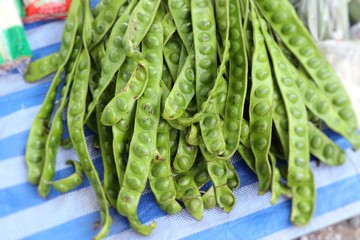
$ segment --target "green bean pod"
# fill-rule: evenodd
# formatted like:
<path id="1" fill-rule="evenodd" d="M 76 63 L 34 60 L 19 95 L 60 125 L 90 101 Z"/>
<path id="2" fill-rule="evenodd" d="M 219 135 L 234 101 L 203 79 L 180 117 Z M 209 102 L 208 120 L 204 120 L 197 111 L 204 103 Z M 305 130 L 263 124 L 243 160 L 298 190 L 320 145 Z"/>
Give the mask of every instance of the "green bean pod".
<path id="1" fill-rule="evenodd" d="M 230 20 L 229 23 L 230 31 L 229 38 L 231 42 L 229 64 L 229 86 L 227 94 L 224 121 L 224 134 L 226 145 L 225 151 L 222 157 L 229 158 L 236 152 L 240 139 L 242 121 L 247 88 L 248 69 L 248 65 L 245 46 L 243 43 L 245 42 L 244 35 L 242 30 L 241 13 L 239 1 L 235 0 L 230 0 L 229 4 L 230 6 L 229 16 Z"/>
<path id="2" fill-rule="evenodd" d="M 162 79 L 162 81 L 168 89 L 172 89 L 171 88 L 173 84 L 173 80 L 171 76 L 170 72 L 166 64 L 164 62 L 163 66 Z M 169 91 L 170 93 L 170 90 Z"/>
<path id="3" fill-rule="evenodd" d="M 289 68 L 292 69 L 298 77 L 295 81 L 300 93 L 302 93 L 302 96 L 307 108 L 316 116 L 325 122 L 329 128 L 345 137 L 356 149 L 360 148 L 360 135 L 355 131 L 348 127 L 348 123 L 339 116 L 336 111 L 336 106 L 327 98 L 327 94 L 321 91 L 310 79 L 306 78 L 305 74 L 298 71 L 293 67 Z M 345 101 L 345 95 L 343 98 L 339 97 L 338 100 L 341 101 Z"/>
<path id="4" fill-rule="evenodd" d="M 34 121 L 30 131 L 27 143 L 25 157 L 28 168 L 28 179 L 30 183 L 35 184 L 39 182 L 42 172 L 45 156 L 45 146 L 47 139 L 47 131 L 54 105 L 57 89 L 61 81 L 60 74 L 63 72 L 64 68 L 70 57 L 72 49 L 74 45 L 76 33 L 79 21 L 78 16 L 78 12 L 80 8 L 80 3 L 77 1 L 71 5 L 65 25 L 64 32 L 62 38 L 64 41 L 62 42 L 59 54 L 59 62 L 60 64 L 48 91 L 41 107 Z"/>
<path id="5" fill-rule="evenodd" d="M 203 109 L 202 104 L 207 100 L 209 91 L 213 88 L 217 73 L 216 71 L 217 65 L 217 56 L 216 27 L 213 6 L 211 0 L 200 0 L 196 1 L 191 1 L 191 12 L 193 29 L 194 35 L 195 63 L 196 94 L 198 110 Z"/>
<path id="6" fill-rule="evenodd" d="M 173 157 L 175 156 L 177 152 L 177 148 L 179 143 L 179 130 L 175 128 L 171 128 L 170 131 L 170 153 L 171 157 Z"/>
<path id="7" fill-rule="evenodd" d="M 234 206 L 236 201 L 234 194 L 231 190 L 227 184 L 228 171 L 226 163 L 226 160 L 219 160 L 214 156 L 208 153 L 204 147 L 200 146 L 201 151 L 206 160 L 206 162 L 208 173 L 214 185 L 215 189 L 216 201 L 220 208 L 225 212 L 230 212 Z"/>
<path id="8" fill-rule="evenodd" d="M 275 47 L 276 44 L 273 39 L 268 33 L 266 28 L 266 24 L 263 19 L 261 22 L 261 27 L 265 36 L 265 39 L 269 53 L 273 62 L 273 67 L 277 84 L 285 104 L 286 113 L 288 117 L 288 132 L 294 132 L 289 140 L 289 150 L 288 163 L 289 167 L 288 186 L 299 186 L 309 178 L 309 149 L 307 117 L 306 108 L 299 91 L 296 86 L 294 76 L 286 65 L 284 60 Z"/>
<path id="9" fill-rule="evenodd" d="M 112 220 L 109 211 L 109 205 L 104 190 L 101 185 L 99 177 L 88 151 L 83 128 L 84 123 L 83 120 L 85 113 L 85 107 L 91 68 L 91 59 L 87 47 L 91 38 L 90 36 L 91 22 L 91 15 L 89 2 L 85 0 L 85 10 L 83 35 L 82 37 L 84 48 L 79 57 L 79 62 L 77 67 L 73 84 L 70 95 L 67 117 L 67 121 L 69 130 L 69 134 L 74 146 L 74 147 L 84 171 L 95 191 L 100 206 L 100 210 L 102 227 L 95 237 L 94 239 L 103 239 L 108 233 Z"/>
<path id="10" fill-rule="evenodd" d="M 70 191 L 75 188 L 79 186 L 83 183 L 83 173 L 82 175 L 83 169 L 80 163 L 76 161 L 72 160 L 68 160 L 66 163 L 66 164 L 70 164 L 74 166 L 75 168 L 75 172 L 66 178 L 60 179 L 52 183 L 52 185 L 58 192 L 65 193 Z"/>
<path id="11" fill-rule="evenodd" d="M 281 195 L 284 195 L 290 198 L 292 196 L 292 192 L 290 188 L 280 181 L 280 177 L 281 177 L 279 169 L 276 166 L 276 157 L 271 154 L 269 154 L 270 162 L 271 160 L 272 171 L 271 190 L 272 195 L 271 198 L 270 202 L 273 206 L 275 204 L 278 199 Z"/>
<path id="12" fill-rule="evenodd" d="M 256 173 L 256 162 L 255 157 L 251 149 L 251 148 L 246 147 L 243 143 L 239 143 L 238 150 L 238 151 L 240 155 L 244 160 L 248 167 L 255 173 Z"/>
<path id="13" fill-rule="evenodd" d="M 248 0 L 243 0 L 241 1 L 242 5 L 242 11 L 244 19 L 243 24 L 244 33 L 245 43 L 248 59 L 252 59 L 253 45 L 253 29 L 250 19 L 251 21 L 250 13 L 251 15 L 250 6 L 250 1 Z M 251 61 L 249 61 L 249 64 L 251 64 Z"/>
<path id="14" fill-rule="evenodd" d="M 188 57 L 188 53 L 187 52 L 184 44 L 182 44 L 181 47 L 180 55 L 179 59 L 178 70 L 176 74 L 177 78 L 178 77 Z"/>
<path id="15" fill-rule="evenodd" d="M 299 60 L 306 71 L 316 83 L 319 88 L 326 93 L 326 96 L 333 102 L 337 112 L 342 119 L 347 123 L 349 128 L 356 132 L 357 124 L 356 114 L 352 108 L 350 99 L 341 81 L 332 67 L 318 48 L 308 31 L 297 15 L 295 10 L 289 1 L 283 0 L 279 1 L 271 0 L 256 0 L 257 5 L 271 26 L 283 41 L 288 48 L 296 57 Z"/>
<path id="16" fill-rule="evenodd" d="M 149 78 L 149 75 L 147 67 L 147 63 L 140 63 L 135 71 L 129 80 L 124 88 L 117 94 L 111 100 L 105 107 L 103 113 L 101 117 L 101 122 L 103 125 L 110 126 L 114 125 L 120 121 L 127 114 L 128 114 L 133 107 L 135 103 L 141 96 L 144 92 Z"/>
<path id="17" fill-rule="evenodd" d="M 319 160 L 329 165 L 336 166 L 342 165 L 346 161 L 347 157 L 346 153 L 335 143 L 319 129 L 313 124 L 309 121 L 309 135 L 310 149 L 310 153 L 316 157 Z"/>
<path id="18" fill-rule="evenodd" d="M 187 134 L 186 135 L 186 142 L 190 145 L 195 146 L 199 146 L 197 145 L 203 144 L 203 142 L 202 138 L 200 134 L 200 131 L 199 126 L 191 125 L 188 130 Z"/>
<path id="19" fill-rule="evenodd" d="M 63 88 L 61 92 L 61 97 L 59 107 L 56 111 L 45 145 L 45 155 L 43 169 L 39 183 L 38 188 L 38 192 L 43 198 L 47 197 L 47 196 L 50 191 L 51 185 L 50 183 L 53 179 L 55 173 L 56 155 L 58 149 L 60 145 L 63 131 L 63 127 L 62 114 L 65 107 L 67 103 L 67 98 L 77 65 L 79 57 L 74 61 L 69 68 L 70 72 L 66 75 L 65 79 L 65 83 Z"/>
<path id="20" fill-rule="evenodd" d="M 58 69 L 59 54 L 60 53 L 56 52 L 54 53 L 46 56 L 42 58 L 30 63 L 27 68 L 25 73 L 24 78 L 27 82 L 33 82 L 37 81 L 54 72 Z"/>
<path id="21" fill-rule="evenodd" d="M 90 49 L 91 49 L 100 43 L 100 42 L 108 32 L 109 30 L 113 25 L 115 21 L 118 17 L 119 12 L 122 7 L 127 7 L 123 5 L 126 3 L 126 0 L 112 0 L 114 1 L 110 1 L 110 3 L 106 5 L 102 11 L 96 17 L 92 23 L 92 35 L 91 42 L 89 48 Z"/>
<path id="22" fill-rule="evenodd" d="M 251 148 L 250 137 L 250 129 L 249 124 L 247 120 L 243 118 L 242 121 L 241 129 L 240 142 L 245 146 L 248 148 Z"/>
<path id="23" fill-rule="evenodd" d="M 206 193 L 202 195 L 202 199 L 204 204 L 204 208 L 207 209 L 211 209 L 215 208 L 216 204 L 216 200 L 215 191 L 213 186 L 211 186 L 206 192 Z"/>
<path id="24" fill-rule="evenodd" d="M 117 173 L 120 187 L 122 185 L 123 177 L 125 172 L 126 164 L 126 145 L 129 140 L 130 129 L 134 119 L 136 106 L 134 106 L 132 110 L 127 114 L 116 125 L 112 126 L 113 140 L 113 152 Z M 124 63 L 119 70 L 118 75 L 116 81 L 116 86 L 115 93 L 119 93 L 126 85 L 135 70 L 137 63 L 132 58 L 127 58 Z"/>
<path id="25" fill-rule="evenodd" d="M 155 18 L 159 8 L 161 0 L 140 0 L 137 4 L 132 13 L 128 28 L 124 37 L 124 43 L 130 52 L 137 49 L 142 40 L 149 30 Z"/>
<path id="26" fill-rule="evenodd" d="M 106 7 L 110 2 L 109 0 L 100 0 L 96 5 L 92 11 L 93 16 L 96 17 L 101 13 L 103 12 Z"/>
<path id="27" fill-rule="evenodd" d="M 240 187 L 240 178 L 239 178 L 238 174 L 235 169 L 231 162 L 232 161 L 225 161 L 227 168 L 227 184 L 230 189 L 234 190 Z"/>
<path id="28" fill-rule="evenodd" d="M 144 190 L 150 169 L 150 163 L 156 153 L 156 141 L 157 127 L 159 123 L 161 97 L 160 82 L 162 71 L 163 58 L 162 57 L 162 49 L 163 33 L 161 24 L 155 19 L 154 23 L 145 37 L 142 47 L 143 54 L 149 63 L 149 80 L 144 94 L 138 99 L 135 119 L 133 136 L 131 140 L 129 152 L 128 162 L 120 192 L 118 196 L 117 207 L 117 211 L 124 216 L 130 216 L 136 213 L 136 209 L 142 192 Z"/>
<path id="29" fill-rule="evenodd" d="M 217 104 L 219 113 L 222 118 L 225 118 L 226 103 L 228 92 L 228 84 L 224 77 L 221 77 L 221 82 L 219 87 L 217 91 Z"/>
<path id="30" fill-rule="evenodd" d="M 93 99 L 87 106 L 87 114 L 85 117 L 85 123 L 87 122 L 95 108 L 98 101 L 101 95 L 104 91 L 111 81 L 114 75 L 123 63 L 125 59 L 126 55 L 123 44 L 123 38 L 122 38 L 126 31 L 130 17 L 130 7 L 124 13 L 115 23 L 112 30 L 108 41 L 107 48 L 105 55 L 101 64 L 102 69 L 100 78 L 98 83 L 98 87 L 94 90 L 93 95 Z"/>
<path id="31" fill-rule="evenodd" d="M 292 187 L 292 199 L 291 222 L 298 226 L 303 226 L 307 224 L 311 219 L 314 211 L 316 198 L 316 191 L 314 179 L 311 169 L 308 173 L 309 177 L 302 186 Z"/>
<path id="32" fill-rule="evenodd" d="M 191 100 L 195 94 L 195 58 L 194 51 L 191 51 L 189 54 L 184 66 L 176 80 L 167 99 L 166 98 L 165 108 L 162 114 L 163 118 L 167 120 L 176 119 L 181 117 L 184 113 Z"/>
<path id="33" fill-rule="evenodd" d="M 251 18 L 253 26 L 254 50 L 252 56 L 251 84 L 250 103 L 249 110 L 250 118 L 249 125 L 251 133 L 250 138 L 251 148 L 256 160 L 256 170 L 259 182 L 258 189 L 259 194 L 265 194 L 269 188 L 271 183 L 271 168 L 268 156 L 271 142 L 272 126 L 272 116 L 273 86 L 273 81 L 271 73 L 270 63 L 267 54 L 264 38 L 260 30 L 259 21 L 254 8 L 253 4 L 251 4 Z"/>
<path id="34" fill-rule="evenodd" d="M 202 154 L 200 152 L 197 156 L 197 158 L 194 165 L 193 166 L 190 170 L 190 173 L 192 177 L 193 177 L 198 188 L 199 188 L 211 180 L 210 176 L 207 169 L 207 164 L 206 160 Z"/>
<path id="35" fill-rule="evenodd" d="M 163 49 L 163 54 L 166 64 L 167 65 L 172 77 L 172 79 L 177 79 L 177 75 L 179 64 L 181 49 L 182 43 L 180 38 L 176 32 L 169 40 L 165 45 Z"/>
<path id="36" fill-rule="evenodd" d="M 156 159 L 153 159 L 150 166 L 149 181 L 151 189 L 154 194 L 159 207 L 165 211 L 170 214 L 175 214 L 181 211 L 183 209 L 176 200 L 176 191 L 175 184 L 174 180 L 172 176 L 170 158 L 170 126 L 166 121 L 161 119 L 159 123 L 157 134 L 157 140 L 156 145 L 160 155 L 164 159 L 160 161 Z"/>
<path id="37" fill-rule="evenodd" d="M 187 172 L 176 175 L 174 179 L 175 179 L 177 192 L 177 199 L 181 200 L 184 204 L 189 213 L 197 220 L 201 220 L 203 217 L 204 206 L 200 193 L 194 180 L 192 176 Z"/>
<path id="38" fill-rule="evenodd" d="M 107 197 L 112 206 L 116 206 L 117 197 L 120 188 L 117 170 L 113 153 L 113 139 L 112 128 L 104 125 L 101 123 L 100 119 L 102 115 L 104 107 L 108 103 L 111 98 L 113 94 L 110 93 L 112 89 L 107 88 L 100 98 L 96 107 L 96 113 L 98 133 L 101 152 L 102 160 L 104 171 L 103 175 L 104 177 L 104 190 Z"/>
<path id="39" fill-rule="evenodd" d="M 181 173 L 189 171 L 190 169 L 193 165 L 195 161 L 198 151 L 198 147 L 196 146 L 191 145 L 186 142 L 186 133 L 184 132 L 180 132 L 180 137 L 179 144 L 177 148 L 177 152 L 175 157 L 173 161 L 173 167 L 174 173 Z"/>
<path id="40" fill-rule="evenodd" d="M 162 20 L 162 23 L 164 31 L 164 35 L 163 44 L 166 45 L 167 43 L 175 32 L 176 32 L 176 27 L 174 21 L 173 21 L 171 13 L 168 12 L 164 17 Z"/>
<path id="41" fill-rule="evenodd" d="M 179 35 L 186 48 L 188 54 L 193 46 L 193 33 L 192 28 L 191 7 L 191 1 L 189 0 L 169 0 L 168 3 L 170 12 L 173 17 L 176 28 Z"/>
<path id="42" fill-rule="evenodd" d="M 277 84 L 274 84 L 273 87 L 274 91 L 273 106 L 272 113 L 273 111 L 273 122 L 277 133 L 279 137 L 282 148 L 286 159 L 290 158 L 289 157 L 289 127 L 288 116 L 286 110 L 284 101 L 282 98 L 280 90 Z"/>

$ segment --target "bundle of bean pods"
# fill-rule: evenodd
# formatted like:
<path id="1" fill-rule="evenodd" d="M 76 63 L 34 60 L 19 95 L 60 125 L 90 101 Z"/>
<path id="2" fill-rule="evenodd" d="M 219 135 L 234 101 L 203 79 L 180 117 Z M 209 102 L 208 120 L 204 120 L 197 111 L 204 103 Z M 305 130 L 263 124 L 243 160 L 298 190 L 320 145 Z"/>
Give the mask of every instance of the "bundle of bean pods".
<path id="1" fill-rule="evenodd" d="M 139 221 L 137 210 L 140 198 L 148 182 L 160 208 L 170 214 L 176 214 L 184 208 L 196 219 L 202 219 L 204 210 L 217 206 L 229 213 L 235 205 L 234 189 L 239 188 L 240 180 L 230 160 L 237 151 L 258 178 L 258 193 L 263 194 L 271 190 L 273 205 L 281 194 L 292 198 L 291 221 L 296 225 L 306 225 L 311 219 L 315 203 L 315 186 L 310 164 L 310 155 L 329 165 L 340 165 L 346 161 L 346 154 L 321 129 L 325 126 L 347 139 L 355 149 L 360 147 L 360 138 L 357 132 L 357 121 L 348 96 L 340 80 L 319 50 L 287 0 L 167 0 L 118 0 L 102 1 L 92 10 L 88 0 L 73 0 L 64 28 L 60 51 L 31 63 L 25 78 L 33 82 L 51 73 L 56 72 L 43 104 L 31 128 L 26 151 L 29 181 L 37 186 L 41 196 L 46 197 L 52 187 L 61 192 L 66 192 L 81 184 L 84 171 L 95 191 L 101 211 L 101 228 L 96 237 L 100 239 L 106 236 L 111 225 L 110 206 L 128 219 L 132 228 L 142 235 L 149 235 L 157 224 L 144 225 Z M 64 179 L 54 181 L 57 148 L 68 144 L 76 150 L 79 161 L 69 160 L 76 172 Z M 89 153 L 84 131 L 85 125 L 95 133 L 94 144 L 100 148 L 104 172 L 97 172 Z M 62 124 L 67 124 L 70 140 L 62 139 L 64 128 Z M 61 90 L 57 110 L 54 109 L 57 91 Z M 63 123 L 62 114 L 67 108 L 66 123 Z"/>

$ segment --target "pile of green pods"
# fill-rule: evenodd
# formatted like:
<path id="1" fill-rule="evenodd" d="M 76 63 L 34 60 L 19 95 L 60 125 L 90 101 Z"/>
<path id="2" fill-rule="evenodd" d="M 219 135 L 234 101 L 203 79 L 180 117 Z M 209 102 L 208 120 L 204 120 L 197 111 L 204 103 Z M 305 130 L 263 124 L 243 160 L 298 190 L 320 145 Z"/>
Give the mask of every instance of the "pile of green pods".
<path id="1" fill-rule="evenodd" d="M 282 194 L 292 199 L 291 221 L 296 225 L 305 225 L 310 221 L 314 210 L 316 189 L 310 165 L 310 155 L 329 165 L 342 165 L 346 160 L 346 154 L 321 130 L 324 125 L 348 140 L 355 150 L 360 147 L 360 137 L 357 133 L 357 121 L 348 96 L 341 82 L 312 39 L 288 0 L 103 0 L 92 10 L 88 0 L 73 0 L 64 26 L 61 47 L 58 52 L 31 63 L 25 77 L 30 83 L 56 71 L 48 92 L 30 131 L 26 151 L 29 181 L 37 185 L 39 194 L 45 198 L 52 187 L 61 192 L 66 192 L 81 184 L 85 173 L 96 193 L 101 212 L 101 228 L 95 239 L 106 237 L 111 223 L 110 206 L 126 217 L 134 230 L 143 235 L 150 235 L 157 224 L 144 225 L 139 221 L 137 211 L 139 200 L 148 182 L 160 208 L 170 214 L 177 214 L 184 206 L 195 219 L 202 220 L 204 210 L 217 206 L 230 213 L 236 202 L 233 190 L 239 187 L 240 179 L 230 160 L 237 151 L 258 178 L 258 193 L 263 194 L 271 190 L 273 205 Z M 53 181 L 58 147 L 73 147 L 80 161 L 68 161 L 75 167 L 75 173 L 64 179 Z M 94 146 L 100 147 L 104 172 L 98 173 L 90 157 L 84 133 L 85 124 L 95 133 Z M 67 109 L 68 139 L 62 139 L 64 128 L 61 114 Z M 54 109 L 57 91 L 61 93 L 58 108 Z M 205 190 L 199 188 L 210 182 L 211 187 Z M 103 183 L 98 177 L 103 173 Z"/>

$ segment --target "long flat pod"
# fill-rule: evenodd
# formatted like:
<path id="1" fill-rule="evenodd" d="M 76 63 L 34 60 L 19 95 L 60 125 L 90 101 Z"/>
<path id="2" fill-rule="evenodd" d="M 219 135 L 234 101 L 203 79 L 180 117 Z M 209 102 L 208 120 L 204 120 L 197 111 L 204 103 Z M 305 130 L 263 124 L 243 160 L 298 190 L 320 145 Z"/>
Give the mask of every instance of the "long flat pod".
<path id="1" fill-rule="evenodd" d="M 69 72 L 65 78 L 65 83 L 63 88 L 61 92 L 61 97 L 59 107 L 56 111 L 48 136 L 45 146 L 45 156 L 43 170 L 38 187 L 38 192 L 42 197 L 46 197 L 48 195 L 51 186 L 50 183 L 53 179 L 55 172 L 56 157 L 57 151 L 61 143 L 61 139 L 63 132 L 63 127 L 62 114 L 67 102 L 68 93 L 70 92 L 70 88 L 73 80 L 79 57 L 79 54 L 73 63 L 72 61 L 68 68 Z M 80 44 L 81 47 L 81 41 Z"/>
<path id="2" fill-rule="evenodd" d="M 332 67 L 321 52 L 317 47 L 309 32 L 301 21 L 289 0 L 256 0 L 257 5 L 271 26 L 280 37 L 291 52 L 295 55 L 307 72 L 320 88 L 322 90 L 326 93 L 330 100 L 334 102 L 337 112 L 343 120 L 347 122 L 348 126 L 355 131 L 357 127 L 357 122 L 356 115 L 351 105 L 350 99 L 341 81 Z M 338 101 L 339 97 L 345 100 L 343 101 Z"/>
<path id="3" fill-rule="evenodd" d="M 157 153 L 156 148 L 156 140 L 157 128 L 159 124 L 160 115 L 161 93 L 160 84 L 162 72 L 163 59 L 162 55 L 163 37 L 162 25 L 156 18 L 153 24 L 144 39 L 142 46 L 143 55 L 148 62 L 150 77 L 146 89 L 143 95 L 138 99 L 135 119 L 133 136 L 130 145 L 128 162 L 120 192 L 118 196 L 117 207 L 117 211 L 124 216 L 132 216 L 137 215 L 137 208 L 142 191 L 144 190 L 150 169 L 150 162 Z M 156 224 L 148 225 L 149 235 Z"/>
<path id="4" fill-rule="evenodd" d="M 273 82 L 269 60 L 265 44 L 264 38 L 260 30 L 259 21 L 253 5 L 251 2 L 251 18 L 253 25 L 254 51 L 252 56 L 251 87 L 249 113 L 250 115 L 249 124 L 251 132 L 250 137 L 251 148 L 254 154 L 256 161 L 256 170 L 259 181 L 258 190 L 259 194 L 263 194 L 269 189 L 271 181 L 271 171 L 270 162 L 268 158 L 268 154 L 271 142 L 272 124 L 272 114 Z"/>
<path id="5" fill-rule="evenodd" d="M 175 24 L 179 35 L 186 48 L 188 54 L 193 46 L 193 33 L 192 29 L 191 8 L 191 2 L 193 1 L 187 0 L 169 0 L 168 5 L 169 5 L 169 9 L 174 19 Z"/>
<path id="6" fill-rule="evenodd" d="M 125 60 L 127 55 L 133 55 L 142 40 L 149 29 L 156 15 L 156 11 L 160 4 L 161 0 L 140 0 L 137 4 L 136 1 L 129 2 L 136 5 L 133 10 L 129 7 L 117 21 L 114 26 L 108 41 L 106 52 L 102 66 L 101 76 L 99 80 L 99 87 L 94 91 L 93 100 L 88 106 L 88 111 L 85 120 L 86 123 L 95 107 L 101 95 L 109 84 L 113 77 Z M 129 16 L 130 12 L 132 16 Z"/>
<path id="7" fill-rule="evenodd" d="M 229 0 L 230 30 L 229 39 L 231 43 L 229 53 L 229 80 L 228 85 L 229 85 L 227 94 L 225 111 L 224 126 L 224 133 L 226 145 L 225 151 L 223 155 L 225 158 L 229 158 L 236 152 L 238 144 L 240 140 L 241 127 L 248 82 L 248 64 L 244 42 L 245 41 L 242 26 L 240 6 L 238 0 Z"/>
<path id="8" fill-rule="evenodd" d="M 100 14 L 96 16 L 96 17 L 92 23 L 92 35 L 91 42 L 89 48 L 90 49 L 91 49 L 100 43 L 100 42 L 111 28 L 118 17 L 119 12 L 122 7 L 129 7 L 125 5 L 126 0 L 111 0 L 110 3 L 105 6 L 103 11 L 100 12 Z"/>
<path id="9" fill-rule="evenodd" d="M 78 14 L 80 10 L 80 1 L 74 1 L 70 8 L 68 17 L 65 24 L 64 32 L 62 37 L 63 40 L 59 54 L 60 58 L 58 71 L 57 71 L 48 91 L 41 107 L 34 121 L 30 131 L 27 143 L 25 157 L 28 168 L 28 177 L 30 183 L 37 184 L 40 179 L 45 157 L 45 145 L 47 137 L 47 131 L 54 105 L 57 90 L 61 80 L 60 75 L 63 71 L 68 60 L 69 60 L 75 40 L 76 32 L 78 27 L 78 23 L 82 21 L 78 19 Z"/>
<path id="10" fill-rule="evenodd" d="M 73 84 L 70 95 L 67 119 L 70 137 L 84 171 L 95 191 L 100 207 L 101 220 L 102 226 L 100 230 L 94 238 L 95 239 L 103 239 L 108 233 L 112 220 L 109 211 L 109 204 L 106 198 L 106 196 L 101 184 L 100 179 L 88 151 L 83 128 L 84 125 L 83 118 L 84 120 L 86 100 L 88 91 L 91 67 L 91 59 L 87 48 L 91 38 L 91 22 L 92 16 L 90 10 L 89 1 L 85 1 L 84 30 L 83 28 L 82 37 L 84 49 L 80 54 L 79 62 L 77 67 Z"/>
<path id="11" fill-rule="evenodd" d="M 295 83 L 295 77 L 287 66 L 281 54 L 274 46 L 276 44 L 273 38 L 269 35 L 265 21 L 262 18 L 260 23 L 270 55 L 273 62 L 273 67 L 277 84 L 279 87 L 282 98 L 284 101 L 286 111 L 288 118 L 288 131 L 293 133 L 289 139 L 288 171 L 288 186 L 298 186 L 307 181 L 309 177 L 309 156 L 308 125 L 307 126 L 308 119 L 305 105 Z"/>

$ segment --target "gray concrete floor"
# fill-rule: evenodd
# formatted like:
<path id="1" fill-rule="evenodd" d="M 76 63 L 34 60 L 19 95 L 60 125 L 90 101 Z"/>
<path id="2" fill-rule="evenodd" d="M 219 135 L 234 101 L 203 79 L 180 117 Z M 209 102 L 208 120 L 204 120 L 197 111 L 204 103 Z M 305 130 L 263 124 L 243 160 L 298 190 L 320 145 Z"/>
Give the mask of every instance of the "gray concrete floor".
<path id="1" fill-rule="evenodd" d="M 335 224 L 320 230 L 298 238 L 298 240 L 360 240 L 360 216 L 354 218 Z"/>

